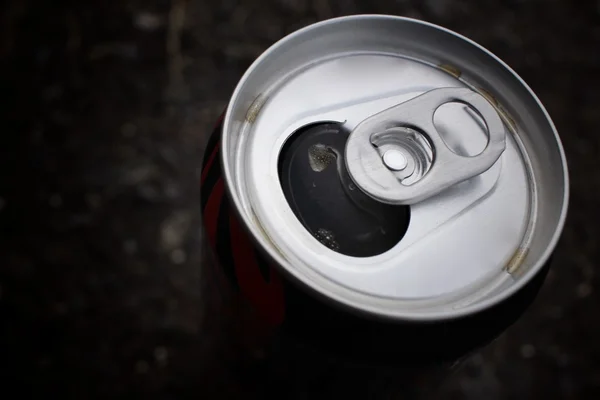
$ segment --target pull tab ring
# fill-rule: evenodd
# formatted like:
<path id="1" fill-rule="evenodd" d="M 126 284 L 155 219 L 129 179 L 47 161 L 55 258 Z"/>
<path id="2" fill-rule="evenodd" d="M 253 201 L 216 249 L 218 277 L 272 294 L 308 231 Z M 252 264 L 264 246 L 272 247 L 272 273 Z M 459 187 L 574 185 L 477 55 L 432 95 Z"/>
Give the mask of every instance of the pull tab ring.
<path id="1" fill-rule="evenodd" d="M 481 95 L 467 88 L 441 88 L 429 91 L 410 100 L 387 109 L 364 120 L 352 131 L 347 142 L 345 151 L 347 168 L 352 179 L 361 190 L 381 202 L 400 205 L 413 204 L 437 194 L 449 187 L 485 172 L 496 162 L 505 149 L 505 132 L 502 120 L 492 105 Z M 433 118 L 435 112 L 440 106 L 450 102 L 458 102 L 470 106 L 481 116 L 487 127 L 489 138 L 487 146 L 480 154 L 471 157 L 458 155 L 449 149 L 434 125 Z M 390 145 L 380 149 L 379 144 L 384 142 Z"/>

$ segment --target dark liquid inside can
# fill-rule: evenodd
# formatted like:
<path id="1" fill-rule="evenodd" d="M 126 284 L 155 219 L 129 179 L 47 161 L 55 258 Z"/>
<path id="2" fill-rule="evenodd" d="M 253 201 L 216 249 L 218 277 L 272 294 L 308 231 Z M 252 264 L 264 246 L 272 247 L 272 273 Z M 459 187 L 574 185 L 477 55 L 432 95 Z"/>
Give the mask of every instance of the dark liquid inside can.
<path id="1" fill-rule="evenodd" d="M 334 251 L 350 256 L 359 257 L 374 256 L 385 252 L 398 243 L 407 231 L 410 219 L 410 208 L 406 206 L 393 206 L 376 201 L 357 188 L 348 174 L 344 152 L 349 133 L 341 124 L 333 122 L 325 122 L 305 126 L 296 131 L 286 142 L 279 157 L 279 175 L 282 188 L 289 205 L 302 224 L 320 243 Z"/>

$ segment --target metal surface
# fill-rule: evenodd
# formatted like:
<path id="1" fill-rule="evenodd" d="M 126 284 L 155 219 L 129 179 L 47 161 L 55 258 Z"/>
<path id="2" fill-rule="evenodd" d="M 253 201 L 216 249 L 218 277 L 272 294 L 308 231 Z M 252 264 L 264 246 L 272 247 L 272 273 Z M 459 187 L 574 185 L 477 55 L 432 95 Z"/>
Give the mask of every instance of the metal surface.
<path id="1" fill-rule="evenodd" d="M 331 300 L 374 315 L 417 320 L 447 319 L 473 313 L 497 303 L 517 291 L 538 272 L 555 246 L 564 222 L 568 197 L 568 179 L 563 151 L 551 121 L 534 94 L 506 65 L 478 45 L 445 29 L 410 19 L 381 16 L 355 16 L 326 21 L 298 31 L 274 45 L 251 66 L 237 87 L 226 113 L 223 138 L 223 167 L 230 196 L 244 223 L 259 245 L 286 273 Z M 363 258 L 343 256 L 325 247 L 306 231 L 291 211 L 282 192 L 277 173 L 277 158 L 286 139 L 302 126 L 319 121 L 339 121 L 351 130 L 369 116 L 416 97 L 429 90 L 443 87 L 463 87 L 480 92 L 492 103 L 503 120 L 506 148 L 499 161 L 481 175 L 453 186 L 438 195 L 411 206 L 411 224 L 400 243 L 384 254 Z M 451 114 L 445 126 L 461 125 L 469 129 L 444 132 L 444 140 L 469 149 L 474 135 L 485 136 L 485 129 L 468 110 Z"/>
<path id="2" fill-rule="evenodd" d="M 405 169 L 408 165 L 408 159 L 401 150 L 391 149 L 382 154 L 382 160 L 387 168 L 393 171 L 401 171 Z"/>
<path id="3" fill-rule="evenodd" d="M 496 110 L 483 96 L 467 88 L 442 88 L 429 91 L 410 100 L 373 115 L 360 123 L 351 134 L 346 145 L 346 163 L 350 175 L 358 187 L 374 198 L 382 202 L 393 204 L 413 204 L 435 195 L 453 185 L 474 177 L 488 170 L 498 159 L 505 148 L 505 133 L 503 124 Z M 459 102 L 474 108 L 482 117 L 489 136 L 489 141 L 481 153 L 469 157 L 458 155 L 450 149 L 434 125 L 434 114 L 439 107 L 450 102 Z M 428 155 L 432 150 L 428 142 L 420 146 L 417 140 L 410 138 L 411 132 L 406 133 L 406 126 L 425 134 L 433 149 L 433 160 L 427 162 Z M 411 178 L 422 164 L 427 164 L 423 176 L 408 184 L 404 183 L 407 178 Z"/>

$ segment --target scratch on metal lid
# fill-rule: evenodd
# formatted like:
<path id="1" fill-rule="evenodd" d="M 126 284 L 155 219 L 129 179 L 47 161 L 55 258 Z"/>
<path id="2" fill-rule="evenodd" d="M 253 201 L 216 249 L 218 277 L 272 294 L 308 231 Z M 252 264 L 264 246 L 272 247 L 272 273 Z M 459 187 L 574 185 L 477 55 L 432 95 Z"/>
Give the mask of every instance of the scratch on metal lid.
<path id="1" fill-rule="evenodd" d="M 492 104 L 496 109 L 501 118 L 509 127 L 512 133 L 515 134 L 517 133 L 517 127 L 514 119 L 510 116 L 506 110 L 490 92 L 483 88 L 479 87 L 475 89 Z"/>
<path id="2" fill-rule="evenodd" d="M 246 116 L 245 118 L 247 122 L 252 123 L 254 123 L 264 104 L 266 100 L 262 94 L 259 94 L 254 100 L 251 104 L 247 111 Z"/>
<path id="3" fill-rule="evenodd" d="M 447 64 L 440 64 L 439 67 L 440 69 L 457 78 L 459 78 L 462 74 L 462 72 L 457 68 L 451 65 Z"/>
<path id="4" fill-rule="evenodd" d="M 507 272 L 512 275 L 516 272 L 523 263 L 528 253 L 529 248 L 525 248 L 519 247 L 516 251 L 511 258 L 507 264 L 506 267 Z"/>
<path id="5" fill-rule="evenodd" d="M 275 243 L 267 233 L 264 228 L 262 224 L 260 222 L 254 210 L 252 208 L 251 210 L 251 214 L 250 214 L 252 221 L 254 225 L 260 232 L 262 237 L 269 242 L 269 243 L 272 247 L 284 260 L 288 261 L 288 260 L 284 253 Z"/>
<path id="6" fill-rule="evenodd" d="M 497 100 L 490 92 L 483 88 L 479 87 L 478 90 L 479 93 L 484 97 L 491 103 L 495 106 L 499 105 Z"/>
<path id="7" fill-rule="evenodd" d="M 508 124 L 512 132 L 516 134 L 517 132 L 517 127 L 515 121 L 501 105 L 498 105 L 498 110 L 501 117 L 504 121 L 504 122 Z"/>

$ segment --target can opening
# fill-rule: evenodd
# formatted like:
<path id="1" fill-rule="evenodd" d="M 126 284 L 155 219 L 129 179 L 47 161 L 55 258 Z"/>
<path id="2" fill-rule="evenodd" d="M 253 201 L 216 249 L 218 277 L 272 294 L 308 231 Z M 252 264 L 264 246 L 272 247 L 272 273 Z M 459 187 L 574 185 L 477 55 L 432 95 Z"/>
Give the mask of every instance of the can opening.
<path id="1" fill-rule="evenodd" d="M 287 201 L 296 216 L 302 224 L 320 243 L 334 251 L 350 256 L 361 257 L 370 257 L 386 252 L 398 243 L 406 233 L 410 219 L 410 206 L 393 206 L 376 201 L 357 188 L 349 176 L 344 159 L 344 149 L 350 132 L 337 122 L 321 122 L 304 126 L 293 133 L 286 141 L 279 156 L 278 165 L 280 183 Z"/>

